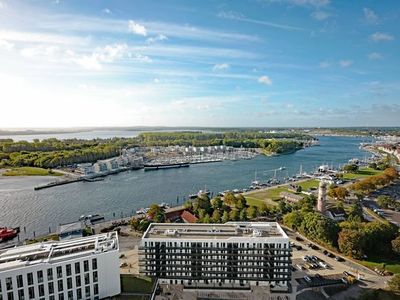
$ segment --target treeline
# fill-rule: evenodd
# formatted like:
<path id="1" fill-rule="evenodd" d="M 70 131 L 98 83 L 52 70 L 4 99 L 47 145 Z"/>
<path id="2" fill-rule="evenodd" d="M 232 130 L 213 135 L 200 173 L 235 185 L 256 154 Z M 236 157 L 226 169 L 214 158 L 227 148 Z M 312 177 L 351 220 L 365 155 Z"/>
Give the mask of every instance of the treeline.
<path id="1" fill-rule="evenodd" d="M 303 147 L 303 141 L 312 139 L 312 137 L 307 135 L 296 133 L 270 133 L 248 132 L 209 133 L 195 132 L 150 132 L 141 134 L 137 137 L 133 138 L 123 138 L 101 139 L 85 140 L 75 139 L 59 140 L 54 138 L 42 140 L 35 140 L 31 142 L 23 141 L 14 141 L 10 139 L 0 139 L 0 167 L 5 167 L 9 166 L 13 167 L 26 166 L 51 168 L 85 162 L 94 162 L 100 159 L 106 159 L 112 157 L 117 156 L 122 148 L 160 146 L 180 145 L 193 146 L 225 145 L 234 147 L 261 148 L 267 152 L 276 153 L 282 153 L 292 151 Z"/>
<path id="2" fill-rule="evenodd" d="M 251 148 L 259 148 L 263 149 L 267 152 L 274 153 L 283 153 L 297 150 L 303 147 L 305 141 L 311 141 L 314 137 L 300 133 L 286 133 L 242 132 L 207 133 L 202 132 L 150 132 L 146 133 L 141 133 L 138 137 L 140 144 L 144 146 L 169 146 L 173 145 L 190 146 L 213 146 L 222 145 L 240 148 L 238 147 Z"/>
<path id="3" fill-rule="evenodd" d="M 74 139 L 68 140 L 47 139 L 42 141 L 36 140 L 31 142 L 21 141 L 15 142 L 8 140 L 0 140 L 0 167 L 5 167 L 9 166 L 13 167 L 30 166 L 34 167 L 51 168 L 85 162 L 94 162 L 100 159 L 104 159 L 116 156 L 119 154 L 121 148 L 137 146 L 137 142 L 132 139 L 115 138 L 113 139 L 105 139 L 83 140 Z"/>

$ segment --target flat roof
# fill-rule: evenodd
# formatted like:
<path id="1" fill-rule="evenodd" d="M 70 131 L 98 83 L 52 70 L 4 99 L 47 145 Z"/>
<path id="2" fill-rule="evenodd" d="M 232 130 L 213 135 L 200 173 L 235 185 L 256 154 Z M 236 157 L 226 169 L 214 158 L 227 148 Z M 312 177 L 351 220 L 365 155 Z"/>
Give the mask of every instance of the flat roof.
<path id="1" fill-rule="evenodd" d="M 167 223 L 152 223 L 144 234 L 142 239 L 186 239 L 190 240 L 195 239 L 226 239 L 241 238 L 245 239 L 254 238 L 288 238 L 286 234 L 277 222 L 230 222 L 223 224 L 189 224 Z"/>
<path id="2" fill-rule="evenodd" d="M 101 234 L 68 240 L 56 241 L 50 241 L 12 248 L 0 250 L 0 272 L 26 267 L 33 265 L 45 263 L 53 263 L 65 261 L 79 257 L 85 256 L 89 256 L 93 254 L 114 251 L 114 250 L 119 251 L 118 236 L 116 232 L 115 232 Z"/>

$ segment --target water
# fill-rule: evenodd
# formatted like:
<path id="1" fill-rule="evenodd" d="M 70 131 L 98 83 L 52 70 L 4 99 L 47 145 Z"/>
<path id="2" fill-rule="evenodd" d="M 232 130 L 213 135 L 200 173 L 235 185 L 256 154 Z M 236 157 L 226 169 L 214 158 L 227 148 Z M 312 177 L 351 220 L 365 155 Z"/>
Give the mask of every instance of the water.
<path id="1" fill-rule="evenodd" d="M 103 214 L 109 219 L 113 217 L 120 217 L 122 211 L 124 216 L 132 214 L 136 209 L 148 206 L 152 203 L 166 202 L 175 205 L 178 195 L 181 203 L 184 197 L 206 187 L 215 193 L 228 189 L 241 188 L 248 188 L 257 170 L 257 179 L 263 181 L 275 175 L 270 170 L 285 166 L 286 170 L 277 172 L 277 177 L 286 177 L 299 173 L 300 165 L 308 172 L 316 169 L 319 165 L 328 164 L 336 167 L 352 158 L 362 158 L 371 155 L 359 149 L 359 142 L 365 142 L 365 138 L 349 137 L 320 137 L 320 145 L 302 150 L 286 155 L 270 157 L 260 156 L 252 160 L 228 161 L 217 163 L 193 165 L 188 168 L 172 169 L 145 172 L 142 170 L 126 172 L 107 177 L 104 181 L 90 183 L 84 182 L 75 183 L 37 191 L 33 191 L 34 186 L 55 180 L 44 177 L 14 178 L 0 178 L 0 225 L 25 227 L 30 236 L 34 230 L 36 234 L 47 233 L 49 225 L 55 231 L 57 224 L 75 221 L 83 214 L 98 213 Z"/>

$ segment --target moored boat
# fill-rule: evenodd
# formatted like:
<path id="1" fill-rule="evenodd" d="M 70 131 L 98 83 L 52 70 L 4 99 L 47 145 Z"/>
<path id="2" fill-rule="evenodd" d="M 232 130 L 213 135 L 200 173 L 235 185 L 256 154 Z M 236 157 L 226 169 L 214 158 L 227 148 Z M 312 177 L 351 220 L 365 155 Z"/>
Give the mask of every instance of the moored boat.
<path id="1" fill-rule="evenodd" d="M 14 228 L 0 227 L 0 242 L 6 241 L 14 238 L 19 234 L 20 230 L 20 228 L 18 227 Z"/>

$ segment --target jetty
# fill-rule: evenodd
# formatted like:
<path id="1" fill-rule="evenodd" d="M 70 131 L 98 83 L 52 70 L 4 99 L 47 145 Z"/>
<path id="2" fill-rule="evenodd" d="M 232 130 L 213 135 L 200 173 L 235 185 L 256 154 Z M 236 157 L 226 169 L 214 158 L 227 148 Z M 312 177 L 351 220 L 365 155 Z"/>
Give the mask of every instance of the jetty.
<path id="1" fill-rule="evenodd" d="M 185 167 L 189 167 L 190 165 L 190 164 L 186 162 L 181 162 L 183 163 L 177 163 L 159 164 L 145 164 L 144 166 L 144 170 L 146 171 L 162 169 L 177 168 Z"/>

